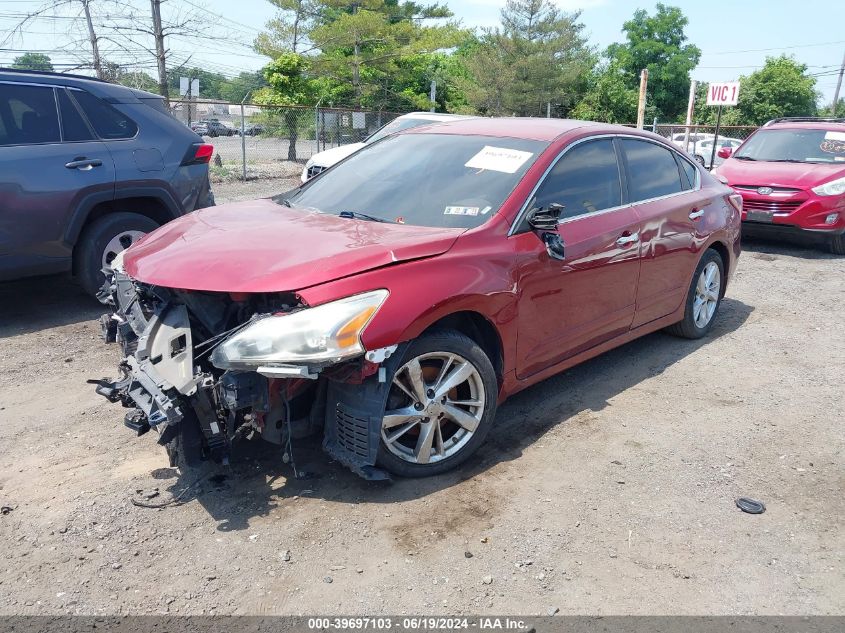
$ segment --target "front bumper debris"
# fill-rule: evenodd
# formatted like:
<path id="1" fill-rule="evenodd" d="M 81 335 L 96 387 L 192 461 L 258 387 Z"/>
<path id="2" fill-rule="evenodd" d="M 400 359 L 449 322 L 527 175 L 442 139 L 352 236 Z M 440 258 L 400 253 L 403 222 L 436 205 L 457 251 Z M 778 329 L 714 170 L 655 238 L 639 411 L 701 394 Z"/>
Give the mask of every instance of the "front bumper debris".
<path id="1" fill-rule="evenodd" d="M 376 468 L 380 440 L 381 418 L 390 384 L 385 381 L 385 367 L 398 356 L 395 346 L 369 352 L 365 356 L 330 367 L 259 367 L 256 371 L 220 370 L 210 364 L 209 357 L 214 347 L 259 314 L 257 306 L 237 303 L 227 295 L 169 290 L 137 283 L 117 266 L 100 297 L 114 309 L 100 319 L 103 341 L 118 343 L 123 353 L 117 380 L 92 380 L 98 394 L 129 409 L 123 423 L 140 436 L 154 428 L 175 465 L 179 454 L 190 467 L 207 458 L 227 464 L 232 444 L 241 437 L 257 435 L 290 451 L 290 440 L 324 430 L 323 449 L 332 457 L 366 479 L 388 479 L 386 473 Z M 196 447 L 196 451 L 185 450 L 186 436 Z"/>

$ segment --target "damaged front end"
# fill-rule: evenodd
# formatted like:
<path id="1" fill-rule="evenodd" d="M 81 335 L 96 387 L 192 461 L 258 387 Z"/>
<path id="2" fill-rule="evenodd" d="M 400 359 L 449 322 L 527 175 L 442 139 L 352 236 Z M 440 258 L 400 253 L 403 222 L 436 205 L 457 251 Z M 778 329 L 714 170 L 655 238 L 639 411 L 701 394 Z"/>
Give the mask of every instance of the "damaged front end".
<path id="1" fill-rule="evenodd" d="M 312 308 L 304 304 L 295 293 L 225 293 L 171 289 L 140 283 L 126 275 L 119 257 L 99 298 L 114 309 L 101 317 L 103 340 L 120 344 L 123 356 L 117 380 L 93 380 L 97 393 L 129 409 L 123 422 L 139 436 L 155 428 L 159 433 L 158 443 L 166 447 L 172 465 L 193 466 L 207 459 L 227 464 L 232 446 L 239 438 L 257 435 L 284 448 L 285 461 L 289 457 L 290 441 L 325 429 L 323 447 L 330 455 L 362 476 L 372 479 L 387 478 L 375 465 L 378 452 L 380 422 L 387 394 L 384 363 L 397 346 L 366 352 L 360 344 L 360 333 L 388 295 L 382 289 Z"/>

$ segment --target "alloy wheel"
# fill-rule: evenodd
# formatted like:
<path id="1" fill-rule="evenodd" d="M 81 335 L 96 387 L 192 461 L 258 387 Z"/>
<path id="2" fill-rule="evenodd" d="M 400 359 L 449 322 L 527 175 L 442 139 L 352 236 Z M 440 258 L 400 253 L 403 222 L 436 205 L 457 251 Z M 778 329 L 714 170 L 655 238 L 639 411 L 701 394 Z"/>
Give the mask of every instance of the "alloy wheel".
<path id="1" fill-rule="evenodd" d="M 486 395 L 481 375 L 476 367 L 464 357 L 452 352 L 431 352 L 414 357 L 399 368 L 394 376 L 382 425 L 381 436 L 386 449 L 401 459 L 411 463 L 426 464 L 444 460 L 458 453 L 470 440 L 481 422 L 484 412 Z"/>
<path id="2" fill-rule="evenodd" d="M 136 230 L 128 230 L 121 232 L 113 237 L 107 244 L 103 251 L 102 258 L 102 268 L 111 270 L 111 263 L 118 254 L 133 244 L 146 234 L 145 232 Z"/>
<path id="3" fill-rule="evenodd" d="M 714 315 L 719 302 L 721 287 L 721 273 L 718 265 L 710 260 L 702 270 L 697 281 L 693 303 L 693 319 L 697 328 L 704 328 L 709 324 Z"/>

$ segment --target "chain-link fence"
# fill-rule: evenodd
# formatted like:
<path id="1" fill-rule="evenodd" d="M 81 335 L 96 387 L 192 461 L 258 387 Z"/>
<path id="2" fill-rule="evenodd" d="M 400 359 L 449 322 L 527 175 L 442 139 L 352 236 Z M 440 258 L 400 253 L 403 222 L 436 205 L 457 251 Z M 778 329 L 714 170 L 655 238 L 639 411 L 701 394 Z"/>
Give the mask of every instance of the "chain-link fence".
<path id="1" fill-rule="evenodd" d="M 385 124 L 397 117 L 401 113 L 314 107 L 295 107 L 236 104 L 224 102 L 191 100 L 187 101 L 171 101 L 171 113 L 214 145 L 214 154 L 210 168 L 213 181 L 291 178 L 300 174 L 306 161 L 315 154 L 331 148 L 361 141 Z"/>

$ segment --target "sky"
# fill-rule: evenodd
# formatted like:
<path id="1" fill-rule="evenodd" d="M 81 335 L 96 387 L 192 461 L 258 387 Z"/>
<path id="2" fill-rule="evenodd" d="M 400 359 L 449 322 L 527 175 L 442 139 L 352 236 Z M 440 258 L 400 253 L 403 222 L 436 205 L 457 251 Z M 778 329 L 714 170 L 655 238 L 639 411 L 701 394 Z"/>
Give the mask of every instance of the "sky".
<path id="1" fill-rule="evenodd" d="M 818 75 L 817 88 L 823 95 L 822 103 L 831 102 L 837 78 L 836 74 L 845 54 L 845 0 L 664 0 L 666 4 L 680 7 L 690 21 L 686 31 L 688 39 L 702 50 L 701 64 L 693 71 L 693 79 L 703 82 L 733 80 L 762 66 L 766 56 L 788 54 L 807 65 L 810 73 Z M 187 12 L 204 10 L 211 35 L 203 38 L 174 39 L 168 44 L 178 58 L 232 76 L 243 70 L 258 70 L 267 60 L 250 49 L 252 40 L 274 14 L 275 8 L 266 0 L 168 0 L 162 4 L 166 20 Z M 0 0 L 0 65 L 7 65 L 24 50 L 48 51 L 55 62 L 69 64 L 74 61 L 75 40 L 82 36 L 83 22 L 75 9 L 62 9 L 28 26 L 24 34 L 2 43 L 10 28 L 24 12 L 42 6 L 43 0 Z M 581 20 L 590 43 L 600 51 L 613 42 L 624 40 L 621 27 L 638 7 L 654 12 L 654 3 L 628 0 L 555 0 L 557 5 L 567 11 L 581 10 Z M 504 0 L 444 0 L 466 28 L 496 26 Z M 154 72 L 152 60 L 135 50 L 127 52 L 112 52 L 112 59 Z M 149 5 L 143 0 L 130 0 L 145 18 Z M 100 0 L 93 0 L 92 6 L 96 12 Z"/>

